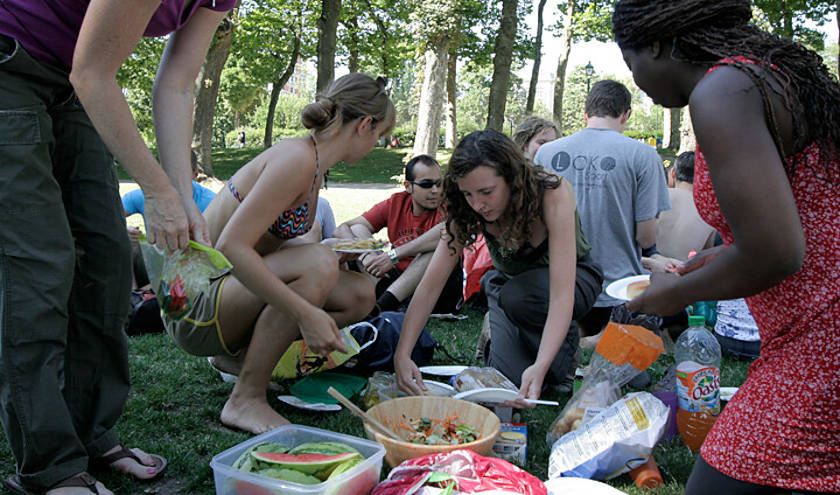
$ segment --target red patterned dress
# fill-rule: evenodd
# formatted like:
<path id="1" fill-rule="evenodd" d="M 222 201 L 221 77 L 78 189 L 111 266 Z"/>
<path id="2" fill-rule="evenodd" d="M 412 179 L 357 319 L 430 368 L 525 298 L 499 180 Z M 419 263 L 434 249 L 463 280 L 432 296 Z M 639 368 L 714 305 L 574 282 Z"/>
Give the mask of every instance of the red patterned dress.
<path id="1" fill-rule="evenodd" d="M 796 164 L 793 174 L 788 174 L 806 240 L 806 254 L 801 270 L 775 286 L 746 299 L 761 334 L 761 357 L 750 366 L 747 378 L 734 399 L 726 407 L 703 444 L 701 454 L 706 462 L 730 477 L 752 483 L 805 491 L 840 492 L 840 185 L 816 176 L 825 170 L 817 145 L 812 145 L 790 159 Z M 720 232 L 726 244 L 734 243 L 733 235 L 719 207 L 704 157 L 698 147 L 696 157 L 694 191 L 695 204 L 704 220 Z M 832 166 L 835 173 L 840 164 L 836 156 Z"/>

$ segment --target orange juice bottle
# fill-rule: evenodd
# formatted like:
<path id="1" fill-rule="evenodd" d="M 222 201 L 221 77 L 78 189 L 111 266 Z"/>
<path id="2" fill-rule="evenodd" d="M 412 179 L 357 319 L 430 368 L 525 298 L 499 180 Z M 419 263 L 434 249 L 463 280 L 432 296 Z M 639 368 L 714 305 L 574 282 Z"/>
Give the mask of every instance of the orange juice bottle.
<path id="1" fill-rule="evenodd" d="M 676 382 L 678 405 L 676 417 L 677 428 L 685 444 L 693 451 L 698 451 L 720 411 L 719 395 L 721 350 L 718 341 L 704 325 L 705 321 L 703 316 L 689 316 L 689 327 L 680 335 L 675 344 Z"/>

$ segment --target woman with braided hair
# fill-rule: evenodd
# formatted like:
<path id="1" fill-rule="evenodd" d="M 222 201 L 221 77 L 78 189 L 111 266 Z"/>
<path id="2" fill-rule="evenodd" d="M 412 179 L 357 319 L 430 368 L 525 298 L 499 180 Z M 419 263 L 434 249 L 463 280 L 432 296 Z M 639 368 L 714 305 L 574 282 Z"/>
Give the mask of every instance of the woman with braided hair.
<path id="1" fill-rule="evenodd" d="M 840 332 L 836 329 L 840 316 L 840 201 L 840 148 L 840 88 L 816 54 L 795 43 L 764 32 L 749 24 L 752 9 L 749 0 L 678 0 L 667 2 L 648 0 L 620 0 L 613 15 L 615 37 L 638 86 L 665 107 L 689 106 L 698 144 L 694 188 L 695 201 L 703 218 L 722 233 L 726 245 L 701 253 L 681 267 L 680 274 L 653 275 L 650 289 L 630 304 L 631 309 L 661 315 L 674 314 L 693 301 L 746 297 L 761 332 L 761 357 L 750 366 L 748 377 L 708 434 L 686 488 L 686 493 L 777 493 L 781 491 L 840 492 Z"/>
<path id="2" fill-rule="evenodd" d="M 176 321 L 165 318 L 167 332 L 184 351 L 193 355 L 214 357 L 213 365 L 234 372 L 240 367 L 239 378 L 220 415 L 223 425 L 259 434 L 288 422 L 266 402 L 266 391 L 274 366 L 299 334 L 314 353 L 325 355 L 335 350 L 345 350 L 339 327 L 364 319 L 374 305 L 374 287 L 363 274 L 339 270 L 339 259 L 330 247 L 302 240 L 315 222 L 319 190 L 325 173 L 339 161 L 354 163 L 369 153 L 381 135 L 388 135 L 394 123 L 394 108 L 385 90 L 385 81 L 355 72 L 339 78 L 301 112 L 302 125 L 311 131 L 307 136 L 281 140 L 240 168 L 206 209 L 205 214 L 214 247 L 224 253 L 233 265 L 233 272 L 214 281 L 185 317 Z"/>

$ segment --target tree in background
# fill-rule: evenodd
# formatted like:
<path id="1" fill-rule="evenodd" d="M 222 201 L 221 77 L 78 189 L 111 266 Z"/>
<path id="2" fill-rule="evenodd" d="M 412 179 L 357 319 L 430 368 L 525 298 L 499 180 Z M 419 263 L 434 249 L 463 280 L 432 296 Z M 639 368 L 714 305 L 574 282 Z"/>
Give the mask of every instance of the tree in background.
<path id="1" fill-rule="evenodd" d="M 573 42 L 591 40 L 608 41 L 612 39 L 611 16 L 615 0 L 566 0 L 558 3 L 558 7 L 564 12 L 563 19 L 553 27 L 554 31 L 561 31 L 561 46 L 555 78 L 553 118 L 561 135 L 567 134 L 563 117 L 564 95 L 566 74 L 569 56 Z"/>
<path id="2" fill-rule="evenodd" d="M 755 0 L 754 5 L 758 9 L 759 17 L 758 22 L 765 21 L 773 33 L 783 37 L 795 40 L 818 52 L 823 50 L 825 37 L 822 32 L 813 28 L 809 24 L 819 26 L 826 24 L 832 11 L 838 8 L 837 0 Z"/>
<path id="3" fill-rule="evenodd" d="M 219 93 L 221 74 L 229 55 L 236 26 L 237 9 L 233 8 L 225 17 L 217 28 L 203 65 L 197 77 L 197 89 L 195 101 L 192 146 L 198 155 L 201 169 L 207 176 L 215 176 L 212 163 L 213 129 L 215 114 Z"/>
<path id="4" fill-rule="evenodd" d="M 320 92 L 326 89 L 329 84 L 334 78 L 334 71 L 337 35 L 337 28 L 341 10 L 341 0 L 322 0 L 320 16 L 317 23 L 318 29 L 317 52 L 318 56 L 316 90 Z"/>
<path id="5" fill-rule="evenodd" d="M 413 52 L 415 43 L 410 34 L 410 5 L 408 0 L 344 0 L 339 23 L 337 52 L 346 62 L 349 72 L 364 72 L 375 76 L 383 76 L 391 79 L 398 76 Z"/>
<path id="6" fill-rule="evenodd" d="M 529 114 L 533 113 L 537 85 L 539 78 L 539 72 L 541 64 L 542 52 L 542 40 L 544 25 L 544 7 L 548 0 L 538 0 L 537 15 L 537 23 L 533 54 L 533 64 L 526 104 L 525 113 Z"/>
<path id="7" fill-rule="evenodd" d="M 488 104 L 487 128 L 502 131 L 504 126 L 505 110 L 510 79 L 513 50 L 517 27 L 517 0 L 502 0 L 502 11 L 499 31 L 495 44 L 493 62 L 494 68 Z"/>
<path id="8" fill-rule="evenodd" d="M 422 86 L 418 108 L 418 120 L 413 149 L 414 155 L 423 154 L 436 155 L 438 144 L 441 114 L 445 92 L 447 59 L 451 34 L 460 26 L 458 16 L 458 0 L 441 0 L 434 2 L 426 2 L 422 0 L 412 0 L 413 9 L 412 22 L 415 32 L 420 40 L 424 57 L 424 69 Z"/>
<path id="9" fill-rule="evenodd" d="M 243 96 L 249 96 L 247 89 L 271 87 L 265 119 L 262 143 L 267 149 L 274 141 L 275 113 L 281 90 L 291 78 L 300 59 L 312 56 L 316 42 L 316 20 L 319 13 L 319 2 L 315 0 L 250 0 L 247 4 L 248 10 L 241 16 L 240 27 L 233 47 L 235 68 L 246 81 L 242 83 Z"/>

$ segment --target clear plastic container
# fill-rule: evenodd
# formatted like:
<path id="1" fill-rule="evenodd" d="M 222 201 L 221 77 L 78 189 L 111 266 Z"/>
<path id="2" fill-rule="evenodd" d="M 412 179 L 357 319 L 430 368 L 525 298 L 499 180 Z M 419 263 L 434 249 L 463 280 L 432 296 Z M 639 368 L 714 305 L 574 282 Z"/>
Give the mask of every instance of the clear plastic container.
<path id="1" fill-rule="evenodd" d="M 319 495 L 367 495 L 379 481 L 385 450 L 383 446 L 375 442 L 356 437 L 310 427 L 289 424 L 285 425 L 245 441 L 213 457 L 210 464 L 214 474 L 216 495 L 281 495 L 296 494 Z M 308 442 L 328 441 L 344 443 L 357 449 L 366 460 L 334 479 L 315 485 L 308 485 L 273 479 L 233 469 L 232 465 L 244 451 L 257 444 L 268 441 L 282 443 L 292 447 Z"/>
<path id="2" fill-rule="evenodd" d="M 720 411 L 720 372 L 721 352 L 719 342 L 704 325 L 705 321 L 704 315 L 689 316 L 689 327 L 679 337 L 675 344 L 677 401 L 678 407 L 676 418 L 677 428 L 686 445 L 693 451 L 698 451 Z"/>

